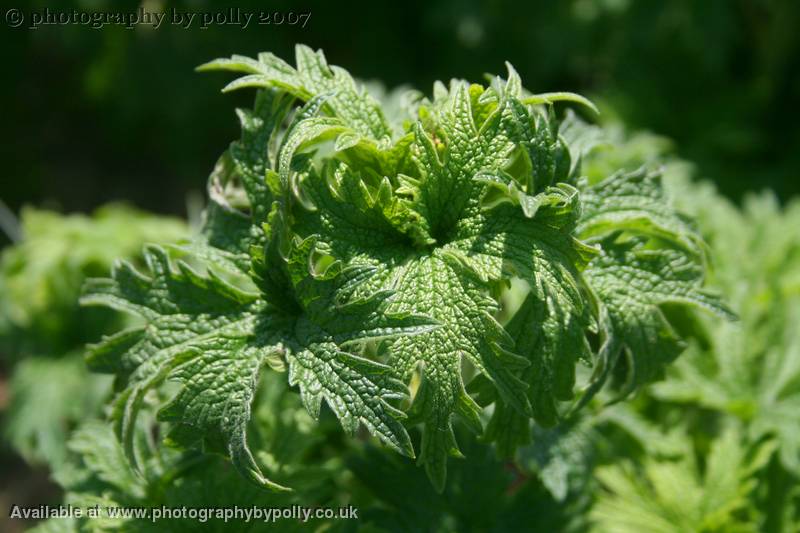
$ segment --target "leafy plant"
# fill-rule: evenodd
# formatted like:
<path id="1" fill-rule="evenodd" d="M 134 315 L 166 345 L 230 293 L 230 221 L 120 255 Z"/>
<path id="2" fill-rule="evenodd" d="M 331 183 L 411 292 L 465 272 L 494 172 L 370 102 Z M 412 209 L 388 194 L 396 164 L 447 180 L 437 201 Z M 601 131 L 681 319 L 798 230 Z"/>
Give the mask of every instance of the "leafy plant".
<path id="1" fill-rule="evenodd" d="M 117 313 L 81 308 L 77 301 L 85 277 L 103 275 L 119 257 L 136 258 L 144 242 L 170 242 L 188 235 L 188 229 L 180 220 L 148 214 L 126 206 L 113 204 L 101 207 L 90 216 L 79 214 L 64 215 L 50 211 L 26 208 L 21 213 L 21 241 L 3 250 L 0 260 L 0 350 L 9 369 L 9 405 L 5 415 L 3 431 L 13 448 L 29 462 L 57 466 L 66 456 L 65 445 L 69 432 L 82 420 L 97 416 L 110 389 L 110 379 L 89 372 L 81 356 L 85 343 L 125 325 L 124 318 Z"/>
<path id="2" fill-rule="evenodd" d="M 606 293 L 589 281 L 597 256 L 579 274 L 586 297 L 606 299 L 592 305 L 587 340 L 591 354 L 575 366 L 582 382 L 572 402 L 554 401 L 558 424 L 550 425 L 516 414 L 489 378 L 468 363 L 459 372 L 466 392 L 480 407 L 481 439 L 468 424 L 454 423 L 451 429 L 466 460 L 450 463 L 444 488 L 439 494 L 411 460 L 368 440 L 366 431 L 343 440 L 334 409 L 320 409 L 317 422 L 286 379 L 287 353 L 263 357 L 274 371 L 258 370 L 245 429 L 254 463 L 275 483 L 295 491 L 269 492 L 243 482 L 226 461 L 190 446 L 163 446 L 151 437 L 177 425 L 162 413 L 159 424 L 153 414 L 185 393 L 179 366 L 173 372 L 179 383 L 160 382 L 143 396 L 131 435 L 138 473 L 109 427 L 92 421 L 81 425 L 64 451 L 62 418 L 34 415 L 51 412 L 44 404 L 68 405 L 70 421 L 81 418 L 82 401 L 97 402 L 101 395 L 86 395 L 85 378 L 69 378 L 82 367 L 74 355 L 58 360 L 28 358 L 15 368 L 13 409 L 26 434 L 45 436 L 40 445 L 69 504 L 154 508 L 162 506 L 357 506 L 359 527 L 382 532 L 425 528 L 436 531 L 503 531 L 520 527 L 564 531 L 641 531 L 795 531 L 800 520 L 793 424 L 797 243 L 794 204 L 781 208 L 767 194 L 747 199 L 742 210 L 722 199 L 709 185 L 688 182 L 689 165 L 665 157 L 669 142 L 649 134 L 626 135 L 620 127 L 592 127 L 569 112 L 557 129 L 568 149 L 583 209 L 573 232 L 596 249 L 605 246 L 606 224 L 613 224 L 621 245 L 647 234 L 646 250 L 677 250 L 700 265 L 710 249 L 710 283 L 722 292 L 742 319 L 733 323 L 669 303 L 637 308 L 636 319 L 669 316 L 668 340 L 684 336 L 689 350 L 652 386 L 641 389 L 634 400 L 604 407 L 660 372 L 637 358 L 633 334 L 623 347 L 603 342 L 601 310 L 611 316 L 612 295 L 628 285 L 616 284 Z M 149 257 L 170 267 L 171 277 L 212 281 L 253 294 L 266 291 L 252 264 L 266 264 L 275 218 L 287 215 L 296 237 L 286 259 L 279 251 L 272 266 L 286 268 L 310 231 L 300 231 L 322 214 L 309 180 L 335 156 L 332 143 L 310 144 L 293 164 L 299 180 L 299 194 L 318 209 L 309 214 L 297 198 L 289 208 L 271 203 L 266 227 L 252 224 L 252 207 L 232 154 L 245 148 L 241 139 L 222 158 L 210 181 L 210 203 L 202 238 L 163 247 L 149 247 Z M 484 292 L 496 302 L 492 316 L 514 340 L 515 353 L 544 353 L 526 325 L 535 311 L 530 284 L 513 272 L 508 282 L 491 284 Z M 390 366 L 390 375 L 402 381 L 392 369 L 394 346 L 441 330 L 442 322 L 428 313 L 396 307 L 388 295 L 383 318 L 418 321 L 419 331 L 401 331 L 399 337 L 350 345 L 351 353 Z M 382 263 L 339 259 L 334 246 L 300 257 L 314 256 L 299 269 L 322 298 L 346 268 L 357 268 L 368 284 Z M 161 527 L 149 520 L 102 517 L 74 520 L 53 519 L 40 525 L 40 531 L 109 530 L 148 530 Z M 498 206 L 523 206 L 518 190 L 499 185 L 489 172 L 481 172 L 481 209 L 492 213 Z M 424 419 L 408 398 L 390 404 L 411 415 L 402 425 L 414 444 L 425 431 Z M 657 194 L 637 197 L 638 212 L 617 192 L 626 181 L 658 183 Z M 591 214 L 599 186 L 614 198 L 614 216 Z M 271 134 L 273 160 L 294 120 L 290 112 Z M 260 526 L 211 520 L 205 527 L 222 531 Z M 415 371 L 410 378 L 409 395 L 418 402 L 423 375 Z M 369 297 L 375 289 L 356 280 L 347 295 Z M 347 531 L 352 522 L 320 521 L 311 526 Z M 651 298 L 668 290 L 674 300 L 681 286 L 664 284 L 646 295 Z M 185 324 L 172 315 L 151 320 L 179 330 Z M 201 357 L 193 339 L 186 353 L 172 352 L 170 358 Z M 411 119 L 386 112 L 387 122 L 401 127 Z M 194 520 L 170 521 L 175 530 L 196 528 Z M 694 216 L 695 223 L 665 207 L 673 203 Z M 403 97 L 414 114 L 426 103 Z M 210 436 L 204 451 L 226 448 Z M 189 291 L 186 303 L 204 304 L 203 297 Z M 281 521 L 277 529 L 300 530 L 305 526 Z M 527 366 L 511 373 L 529 381 Z M 295 281 L 288 280 L 285 294 L 295 296 Z M 513 178 L 518 160 L 502 169 Z M 187 322 L 202 331 L 202 321 Z M 228 381 L 221 370 L 212 375 Z"/>
<path id="3" fill-rule="evenodd" d="M 486 438 L 507 454 L 528 441 L 531 421 L 550 426 L 590 399 L 612 375 L 619 376 L 619 396 L 658 376 L 684 346 L 660 308 L 665 304 L 697 306 L 729 316 L 717 297 L 702 288 L 704 249 L 690 222 L 669 205 L 656 170 L 619 171 L 599 181 L 581 177 L 580 150 L 560 132 L 553 101 L 586 101 L 570 93 L 528 94 L 510 64 L 506 80 L 496 76 L 488 87 L 457 80 L 435 84 L 432 98 L 410 95 L 401 120 L 388 120 L 379 104 L 341 68 L 327 65 L 323 54 L 298 45 L 294 67 L 269 53 L 214 61 L 201 67 L 245 73 L 225 89 L 258 88 L 254 108 L 238 111 L 243 134 L 220 159 L 209 180 L 209 202 L 201 238 L 182 246 L 145 248 L 145 273 L 122 261 L 108 278 L 88 281 L 82 303 L 107 306 L 137 315 L 143 324 L 112 335 L 88 350 L 92 369 L 117 374 L 119 386 L 111 414 L 128 459 L 136 464 L 135 423 L 148 391 L 177 380 L 179 391 L 158 411 L 158 419 L 169 424 L 168 442 L 185 447 L 196 445 L 226 453 L 246 479 L 279 491 L 286 487 L 266 477 L 249 448 L 247 431 L 253 399 L 265 365 L 287 373 L 309 413 L 317 419 L 324 400 L 349 434 L 361 424 L 396 452 L 413 457 L 415 450 L 406 428 L 422 425 L 419 459 L 437 490 L 444 488 L 448 456 L 461 456 L 452 425 L 456 417 L 474 432 L 482 434 L 487 413 Z M 502 308 L 503 294 L 513 279 L 525 290 L 518 309 Z M 591 375 L 576 387 L 576 367 Z"/>
<path id="4" fill-rule="evenodd" d="M 592 517 L 597 524 L 597 531 L 633 532 L 645 530 L 662 532 L 695 531 L 757 531 L 756 516 L 747 516 L 748 500 L 757 483 L 752 475 L 754 471 L 765 466 L 772 451 L 769 447 L 762 448 L 754 457 L 746 457 L 747 452 L 734 429 L 730 429 L 711 445 L 704 471 L 700 472 L 691 450 L 685 450 L 677 460 L 659 460 L 649 456 L 641 467 L 642 473 L 629 463 L 598 468 L 597 475 L 604 489 L 592 511 Z"/>
<path id="5" fill-rule="evenodd" d="M 589 488 L 597 500 L 589 516 L 596 529 L 619 531 L 642 529 L 710 531 L 736 530 L 786 532 L 796 530 L 800 519 L 797 480 L 796 419 L 792 405 L 796 400 L 796 329 L 798 256 L 797 207 L 793 201 L 781 208 L 769 192 L 747 196 L 741 209 L 719 195 L 711 184 L 691 182 L 692 166 L 669 156 L 669 143 L 646 134 L 627 135 L 618 127 L 601 129 L 573 120 L 567 129 L 586 146 L 583 169 L 587 176 L 601 176 L 612 166 L 632 167 L 657 161 L 664 162 L 667 191 L 684 212 L 692 214 L 714 260 L 710 285 L 717 287 L 741 318 L 734 322 L 711 320 L 701 314 L 670 315 L 690 337 L 688 352 L 667 369 L 665 378 L 644 390 L 636 401 L 613 406 L 587 422 L 595 429 L 592 445 L 599 468 L 586 475 L 589 480 L 600 479 L 601 487 Z M 692 497 L 694 490 L 702 491 L 702 497 Z"/>
<path id="6" fill-rule="evenodd" d="M 702 324 L 709 330 L 706 343 L 692 343 L 686 359 L 670 372 L 671 379 L 660 384 L 653 391 L 658 398 L 681 403 L 690 402 L 729 414 L 747 424 L 753 442 L 771 434 L 778 438 L 780 456 L 784 467 L 800 477 L 799 419 L 800 405 L 800 338 L 794 326 L 800 318 L 797 302 L 800 277 L 800 234 L 797 230 L 800 212 L 795 202 L 782 211 L 772 195 L 748 196 L 741 212 L 725 202 L 717 202 L 703 215 L 709 219 L 705 226 L 709 242 L 719 262 L 715 276 L 717 282 L 741 312 L 741 324 L 715 325 Z M 730 227 L 740 228 L 734 235 Z"/>
<path id="7" fill-rule="evenodd" d="M 184 224 L 176 219 L 155 216 L 123 205 L 112 204 L 100 208 L 90 216 L 80 214 L 62 215 L 55 212 L 23 207 L 20 223 L 22 237 L 19 243 L 4 249 L 0 261 L 0 347 L 11 362 L 29 354 L 56 355 L 74 349 L 82 349 L 85 342 L 98 334 L 98 330 L 112 326 L 109 322 L 114 315 L 79 308 L 77 300 L 84 279 L 88 276 L 97 276 L 106 273 L 115 259 L 137 257 L 144 242 L 171 242 L 186 236 L 188 232 Z"/>
<path id="8" fill-rule="evenodd" d="M 336 490 L 341 488 L 342 459 L 318 466 L 307 464 L 309 455 L 321 453 L 321 429 L 311 423 L 295 395 L 284 395 L 287 385 L 277 374 L 265 378 L 260 391 L 260 408 L 253 416 L 273 455 L 285 462 L 283 473 L 302 491 L 291 493 L 271 493 L 249 483 L 244 483 L 236 471 L 221 457 L 190 450 L 184 452 L 155 444 L 145 430 L 137 433 L 140 470 L 133 469 L 111 427 L 100 421 L 86 421 L 73 433 L 68 443 L 69 460 L 54 469 L 53 477 L 67 492 L 63 503 L 83 508 L 100 505 L 102 509 L 121 506 L 129 509 L 199 507 L 280 507 L 318 502 L 335 505 Z M 39 525 L 35 531 L 161 531 L 168 521 L 170 531 L 196 531 L 199 521 L 191 518 L 157 521 L 148 516 L 111 516 L 104 512 L 97 516 L 85 516 L 70 519 L 54 518 Z M 235 524 L 235 530 L 261 530 L 264 520 L 226 520 L 212 515 L 203 524 L 204 528 L 214 531 L 228 531 Z M 302 531 L 318 521 L 307 524 L 284 520 L 270 525 L 282 531 Z M 143 429 L 152 424 L 152 411 L 147 409 L 139 421 Z"/>

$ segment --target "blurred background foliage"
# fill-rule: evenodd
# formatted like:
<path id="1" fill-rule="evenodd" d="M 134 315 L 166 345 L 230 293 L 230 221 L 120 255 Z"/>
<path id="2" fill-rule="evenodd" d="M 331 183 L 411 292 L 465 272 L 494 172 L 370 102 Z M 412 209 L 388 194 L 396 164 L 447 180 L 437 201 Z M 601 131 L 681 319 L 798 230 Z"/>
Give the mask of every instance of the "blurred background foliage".
<path id="1" fill-rule="evenodd" d="M 14 212 L 24 203 L 56 202 L 59 209 L 86 211 L 120 197 L 157 213 L 184 213 L 187 190 L 200 191 L 217 155 L 235 137 L 238 125 L 230 108 L 248 104 L 249 94 L 219 96 L 221 76 L 194 73 L 192 68 L 210 59 L 237 53 L 251 56 L 264 49 L 289 58 L 296 41 L 324 49 L 330 63 L 342 65 L 361 79 L 378 79 L 390 87 L 406 83 L 429 93 L 433 81 L 455 76 L 479 81 L 484 73 L 504 71 L 503 61 L 511 61 L 532 91 L 572 90 L 596 98 L 602 109 L 601 121 L 620 120 L 632 129 L 649 129 L 674 140 L 678 155 L 697 164 L 700 175 L 715 181 L 722 192 L 737 200 L 745 191 L 772 188 L 782 200 L 800 190 L 794 171 L 800 164 L 800 130 L 791 116 L 800 105 L 800 6 L 794 0 L 587 0 L 522 2 L 462 0 L 349 3 L 296 3 L 280 0 L 267 3 L 241 0 L 234 7 L 247 10 L 312 12 L 307 27 L 280 25 L 239 27 L 233 25 L 186 29 L 165 23 L 156 29 L 143 24 L 130 30 L 114 25 L 97 30 L 80 25 L 0 28 L 5 77 L 0 96 L 5 105 L 0 130 L 0 157 L 4 163 L 0 196 Z M 140 5 L 151 11 L 221 12 L 226 4 L 208 0 L 160 1 L 65 0 L 50 8 L 61 10 L 135 11 Z M 44 9 L 48 2 L 32 0 L 14 5 L 27 13 Z"/>

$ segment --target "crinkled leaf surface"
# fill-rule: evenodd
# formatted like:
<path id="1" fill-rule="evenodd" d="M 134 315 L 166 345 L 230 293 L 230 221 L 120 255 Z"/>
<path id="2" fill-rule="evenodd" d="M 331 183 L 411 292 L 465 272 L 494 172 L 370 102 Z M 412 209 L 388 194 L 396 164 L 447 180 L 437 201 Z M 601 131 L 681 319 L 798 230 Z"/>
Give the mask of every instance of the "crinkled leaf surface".
<path id="1" fill-rule="evenodd" d="M 160 418 L 173 424 L 168 440 L 185 445 L 201 440 L 208 448 L 224 450 L 248 479 L 271 488 L 282 488 L 264 477 L 247 446 L 246 431 L 254 389 L 265 361 L 283 356 L 289 363 L 289 380 L 298 386 L 309 411 L 317 416 L 322 398 L 330 405 L 348 431 L 353 432 L 361 421 L 388 444 L 405 454 L 413 454 L 408 435 L 398 420 L 403 414 L 388 403 L 406 393 L 392 377 L 385 366 L 349 351 L 348 346 L 357 348 L 367 341 L 387 338 L 401 333 L 409 335 L 430 329 L 432 322 L 417 316 L 386 314 L 387 290 L 348 300 L 347 296 L 364 276 L 350 270 L 333 274 L 316 284 L 312 269 L 313 243 L 294 248 L 281 273 L 287 286 L 296 284 L 295 301 L 269 303 L 257 289 L 267 275 L 263 252 L 254 255 L 256 265 L 243 272 L 241 253 L 258 251 L 259 237 L 226 240 L 229 221 L 244 216 L 223 193 L 222 199 L 199 241 L 180 249 L 191 254 L 184 260 L 173 261 L 162 247 L 148 247 L 145 252 L 148 273 L 141 273 L 125 262 L 118 264 L 110 279 L 92 279 L 86 285 L 83 304 L 111 306 L 139 316 L 145 325 L 116 334 L 90 349 L 89 362 L 97 370 L 117 373 L 125 381 L 114 401 L 113 417 L 129 458 L 134 458 L 133 439 L 136 418 L 147 392 L 168 378 L 184 384 L 180 391 L 160 412 Z M 238 166 L 234 175 L 224 178 L 244 181 L 268 161 L 270 135 L 253 133 L 250 122 L 243 120 L 243 139 L 232 147 L 230 156 Z M 244 187 L 254 228 L 261 216 L 254 206 L 267 195 L 262 187 Z M 240 158 L 237 152 L 257 152 L 252 143 L 260 144 L 263 156 Z M 234 283 L 242 274 L 253 277 L 244 289 Z M 261 127 L 272 130 L 277 125 L 261 119 Z M 188 262 L 205 266 L 205 272 L 197 272 Z M 212 176 L 212 186 L 219 186 L 218 176 Z M 256 105 L 265 105 L 262 96 Z M 280 314 L 279 308 L 293 311 Z"/>
<path id="2" fill-rule="evenodd" d="M 172 426 L 171 439 L 184 444 L 202 439 L 207 447 L 224 450 L 249 478 L 268 485 L 247 446 L 246 430 L 254 389 L 264 364 L 288 365 L 288 381 L 297 387 L 308 412 L 317 417 L 324 399 L 349 433 L 361 423 L 396 451 L 414 455 L 404 425 L 422 424 L 419 458 L 437 490 L 445 486 L 447 457 L 461 455 L 452 424 L 457 416 L 474 432 L 483 432 L 482 408 L 466 388 L 474 382 L 486 403 L 496 403 L 487 438 L 509 454 L 526 441 L 531 418 L 550 426 L 561 419 L 561 404 L 575 400 L 576 365 L 596 365 L 590 392 L 602 385 L 623 350 L 632 357 L 634 385 L 651 378 L 681 347 L 657 307 L 673 300 L 720 309 L 715 299 L 698 288 L 702 278 L 701 248 L 688 223 L 667 206 L 655 174 L 617 174 L 599 183 L 579 179 L 582 152 L 567 145 L 552 106 L 553 99 L 584 101 L 572 94 L 525 96 L 516 71 L 486 87 L 457 80 L 435 84 L 432 99 L 419 99 L 403 131 L 392 131 L 378 103 L 340 67 L 329 66 L 321 53 L 299 45 L 294 67 L 270 54 L 214 61 L 202 67 L 246 73 L 227 88 L 259 87 L 254 110 L 239 112 L 243 135 L 220 160 L 208 183 L 211 199 L 202 236 L 171 258 L 160 248 L 148 249 L 149 273 L 143 274 L 122 263 L 110 280 L 91 281 L 84 301 L 120 307 L 142 317 L 144 326 L 113 336 L 91 350 L 96 367 L 116 372 L 123 381 L 114 406 L 119 430 L 129 443 L 134 417 L 147 391 L 169 378 L 183 387 L 159 415 Z M 513 278 L 525 285 L 527 296 L 504 325 L 499 297 Z M 288 110 L 294 99 L 301 101 L 294 114 Z"/>

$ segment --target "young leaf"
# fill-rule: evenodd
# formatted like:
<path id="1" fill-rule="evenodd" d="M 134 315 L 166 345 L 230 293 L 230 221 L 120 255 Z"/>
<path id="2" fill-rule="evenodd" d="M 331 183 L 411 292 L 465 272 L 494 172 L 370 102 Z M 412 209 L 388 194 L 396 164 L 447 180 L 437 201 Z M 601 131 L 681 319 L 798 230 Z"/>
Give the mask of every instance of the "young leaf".
<path id="1" fill-rule="evenodd" d="M 405 426 L 422 424 L 420 459 L 437 490 L 444 490 L 448 456 L 461 456 L 453 425 L 456 416 L 475 432 L 482 432 L 481 406 L 466 388 L 479 389 L 482 404 L 496 402 L 487 437 L 508 453 L 526 440 L 531 417 L 546 426 L 559 421 L 561 403 L 574 400 L 577 365 L 594 363 L 597 368 L 584 402 L 602 386 L 623 350 L 633 357 L 632 385 L 648 379 L 681 348 L 657 307 L 672 300 L 723 310 L 715 298 L 699 289 L 703 271 L 699 240 L 667 204 L 655 175 L 621 173 L 598 185 L 577 178 L 582 152 L 573 150 L 561 134 L 552 101 L 587 102 L 568 92 L 526 97 L 518 75 L 509 64 L 507 80 L 494 79 L 489 88 L 459 80 L 435 84 L 432 99 L 418 99 L 402 131 L 392 132 L 379 105 L 342 69 L 328 65 L 321 53 L 298 45 L 295 68 L 271 54 L 214 61 L 200 69 L 225 69 L 247 74 L 227 87 L 259 87 L 254 111 L 239 111 L 243 135 L 220 160 L 208 183 L 211 199 L 201 239 L 182 249 L 185 257 L 175 263 L 160 249 L 148 249 L 149 277 L 120 265 L 111 280 L 91 281 L 84 302 L 111 305 L 139 314 L 146 325 L 115 335 L 93 350 L 92 363 L 121 377 L 115 415 L 130 456 L 132 423 L 146 392 L 170 377 L 183 386 L 160 415 L 172 425 L 171 439 L 184 445 L 201 439 L 209 449 L 223 449 L 250 479 L 269 485 L 247 448 L 246 427 L 262 364 L 288 365 L 288 379 L 315 418 L 324 399 L 349 434 L 361 424 L 398 452 L 414 455 Z M 500 296 L 513 278 L 529 292 L 518 310 L 501 309 Z M 302 103 L 294 114 L 287 111 L 294 98 Z M 505 328 L 497 319 L 505 311 L 509 316 Z M 603 342 L 595 354 L 589 338 Z M 410 404 L 397 403 L 410 391 Z"/>

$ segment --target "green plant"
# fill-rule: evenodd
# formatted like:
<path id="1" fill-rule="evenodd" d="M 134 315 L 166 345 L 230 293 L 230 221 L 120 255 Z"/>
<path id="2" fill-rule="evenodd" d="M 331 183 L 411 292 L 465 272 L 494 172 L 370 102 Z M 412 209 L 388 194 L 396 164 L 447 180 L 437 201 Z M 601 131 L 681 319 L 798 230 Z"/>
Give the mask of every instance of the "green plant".
<path id="1" fill-rule="evenodd" d="M 684 347 L 660 308 L 665 304 L 691 305 L 729 315 L 717 297 L 702 288 L 704 246 L 688 220 L 668 205 L 657 171 L 645 168 L 593 180 L 581 176 L 581 139 L 560 135 L 554 101 L 588 102 L 571 93 L 528 94 L 509 64 L 507 79 L 493 78 L 489 87 L 455 80 L 448 86 L 437 82 L 431 99 L 412 93 L 398 120 L 388 120 L 379 102 L 359 87 L 342 68 L 327 65 L 321 53 L 299 45 L 294 68 L 270 53 L 215 61 L 201 67 L 245 73 L 225 89 L 258 88 L 253 110 L 238 110 L 243 135 L 221 157 L 209 181 L 209 202 L 201 237 L 189 244 L 145 249 L 146 273 L 125 262 L 116 265 L 111 278 L 88 280 L 82 303 L 112 307 L 138 315 L 143 324 L 117 333 L 89 349 L 88 362 L 94 370 L 116 374 L 119 384 L 111 415 L 128 457 L 135 465 L 135 422 L 148 392 L 171 380 L 181 385 L 157 414 L 169 427 L 167 443 L 224 452 L 247 479 L 276 490 L 286 488 L 265 476 L 246 442 L 252 402 L 265 365 L 287 373 L 312 417 L 319 417 L 323 399 L 349 434 L 361 424 L 393 450 L 412 457 L 415 453 L 407 428 L 422 425 L 419 459 L 437 490 L 444 488 L 448 456 L 461 456 L 453 431 L 454 416 L 487 439 L 508 455 L 530 439 L 530 419 L 547 427 L 589 401 L 612 375 L 620 396 L 657 377 Z M 523 293 L 512 309 L 504 295 L 513 280 Z M 591 375 L 576 387 L 576 367 Z"/>
<path id="2" fill-rule="evenodd" d="M 799 237 L 797 202 L 781 207 L 769 191 L 746 197 L 741 208 L 720 196 L 710 183 L 693 183 L 691 165 L 670 157 L 668 141 L 646 134 L 626 135 L 620 126 L 601 129 L 574 121 L 575 132 L 584 142 L 583 172 L 588 176 L 601 176 L 616 167 L 634 168 L 642 164 L 664 163 L 665 186 L 677 207 L 693 216 L 714 260 L 709 285 L 719 290 L 741 318 L 735 322 L 711 320 L 701 314 L 671 315 L 690 339 L 687 352 L 667 369 L 665 378 L 642 390 L 636 400 L 606 409 L 582 422 L 595 432 L 590 443 L 582 445 L 582 453 L 593 451 L 596 468 L 582 471 L 583 484 L 594 500 L 588 519 L 599 531 L 753 531 L 794 532 L 800 523 L 800 494 L 797 489 L 796 404 L 798 399 L 796 314 L 798 307 Z M 574 459 L 566 464 L 575 471 Z"/>
<path id="3" fill-rule="evenodd" d="M 86 277 L 103 275 L 119 257 L 135 260 L 145 242 L 170 242 L 188 236 L 188 228 L 179 220 L 145 213 L 127 206 L 114 204 L 101 207 L 90 216 L 79 214 L 63 215 L 52 211 L 24 208 L 21 214 L 21 241 L 3 250 L 0 260 L 0 351 L 9 370 L 9 405 L 3 421 L 3 432 L 14 449 L 29 462 L 58 466 L 66 455 L 65 444 L 69 433 L 81 421 L 100 416 L 100 410 L 110 389 L 109 377 L 89 373 L 82 356 L 85 344 L 126 324 L 125 318 L 117 313 L 79 307 L 78 300 L 81 286 Z"/>
<path id="4" fill-rule="evenodd" d="M 536 127 L 555 128 L 571 162 L 565 178 L 580 202 L 560 206 L 562 214 L 581 205 L 573 227 L 552 227 L 540 219 L 553 205 L 530 197 L 523 179 L 553 144 L 529 148 L 515 135 L 516 114 L 503 129 L 513 147 L 501 168 L 477 170 L 475 218 L 507 229 L 538 222 L 584 242 L 593 254 L 574 276 L 586 307 L 586 356 L 573 363 L 579 384 L 544 410 L 529 388 L 556 378 L 547 364 L 564 362 L 559 325 L 550 325 L 556 303 L 537 304 L 536 296 L 553 289 L 547 280 L 534 285 L 521 274 L 517 256 L 502 259 L 499 276 L 477 274 L 493 265 L 480 247 L 457 248 L 458 240 L 420 244 L 405 233 L 387 245 L 383 218 L 421 222 L 413 191 L 401 193 L 387 174 L 390 189 L 383 193 L 371 169 L 382 152 L 410 150 L 402 180 L 424 190 L 419 151 L 426 124 L 439 161 L 446 162 L 450 137 L 440 126 L 455 103 L 453 90 L 438 90 L 440 102 L 391 92 L 382 108 L 394 140 L 373 148 L 370 141 L 335 150 L 345 130 L 324 102 L 313 117 L 294 111 L 279 89 L 265 89 L 255 97 L 259 113 L 240 111 L 244 135 L 223 155 L 209 182 L 210 203 L 200 238 L 147 249 L 148 264 L 125 249 L 134 264 L 117 266 L 115 280 L 91 281 L 88 299 L 138 311 L 127 330 L 90 349 L 92 361 L 110 368 L 120 361 L 118 390 L 141 393 L 138 416 L 115 412 L 138 460 L 131 462 L 111 426 L 94 421 L 82 422 L 65 447 L 64 415 L 42 416 L 48 404 L 64 405 L 72 425 L 84 417 L 77 408 L 99 402 L 75 353 L 61 359 L 26 356 L 14 370 L 15 447 L 35 458 L 16 435 L 43 435 L 37 453 L 50 463 L 54 478 L 65 490 L 64 502 L 81 507 L 337 506 L 352 505 L 359 509 L 359 522 L 321 521 L 269 525 L 280 530 L 471 531 L 546 530 L 561 531 L 795 531 L 800 523 L 796 441 L 797 363 L 798 212 L 795 203 L 781 208 L 768 193 L 747 198 L 741 210 L 719 196 L 710 185 L 691 183 L 689 164 L 669 158 L 669 142 L 647 133 L 627 135 L 620 126 L 591 126 L 570 113 L 559 122 L 550 104 L 523 105 Z M 528 366 L 507 369 L 526 384 L 533 420 L 518 411 L 464 349 L 458 384 L 481 409 L 473 425 L 457 408 L 451 429 L 465 460 L 449 462 L 447 481 L 432 485 L 412 461 L 357 430 L 355 439 L 342 437 L 337 409 L 308 409 L 308 375 L 289 380 L 282 371 L 313 356 L 299 353 L 297 332 L 362 323 L 363 310 L 387 339 L 334 343 L 342 353 L 328 361 L 361 362 L 371 384 L 378 369 L 407 386 L 409 398 L 386 399 L 414 446 L 425 443 L 426 411 L 415 403 L 442 397 L 425 376 L 427 352 L 418 349 L 422 363 L 405 375 L 398 351 L 435 343 L 444 329 L 472 340 L 447 313 L 470 306 L 443 297 L 432 304 L 396 272 L 439 257 L 453 271 L 447 289 L 467 285 L 494 302 L 491 317 L 514 342 L 499 346 L 530 361 Z M 231 455 L 230 437 L 212 417 L 246 407 L 241 427 L 253 462 L 274 483 L 295 491 L 266 491 L 243 481 L 229 462 L 209 450 Z M 710 250 L 709 281 L 742 318 L 728 322 L 674 302 L 686 288 L 681 275 L 697 281 Z M 155 530 L 164 526 L 149 519 L 104 516 L 43 522 L 38 531 Z M 655 288 L 614 280 L 608 273 L 633 273 L 629 246 L 638 260 L 663 257 L 672 261 Z M 507 81 L 495 79 L 489 88 L 467 87 L 471 109 L 491 103 L 486 119 L 501 105 Z M 298 128 L 314 130 L 290 159 L 288 177 L 281 181 L 280 153 Z M 252 374 L 252 400 L 242 402 L 242 382 L 232 375 L 251 355 L 261 361 Z M 23 281 L 24 263 L 35 260 L 37 245 L 24 245 L 29 257 L 6 261 L 23 267 L 3 270 L 0 285 Z M 61 305 L 45 305 L 30 316 L 65 321 L 72 291 Z M 208 520 L 209 530 L 261 530 L 262 524 Z M 270 334 L 279 339 L 279 351 L 257 355 L 251 343 Z M 38 339 L 35 320 L 17 323 L 12 338 Z M 81 235 L 103 235 L 103 216 L 82 225 Z M 652 386 L 638 388 L 635 399 L 607 406 L 660 373 L 665 375 Z M 120 315 L 93 307 L 100 324 L 121 324 Z M 133 365 L 125 341 L 153 357 Z M 170 530 L 196 530 L 196 520 L 171 520 Z M 354 239 L 343 229 L 366 218 L 370 224 Z M 281 81 L 283 89 L 311 84 L 296 74 Z M 244 349 L 234 354 L 216 350 L 221 341 Z M 184 401 L 196 392 L 195 400 L 222 399 L 222 406 Z M 197 429 L 180 425 L 188 416 L 203 423 Z M 666 365 L 684 345 L 689 349 L 674 364 Z M 269 200 L 267 209 L 253 203 L 258 194 Z M 151 383 L 135 383 L 147 371 L 153 371 Z M 202 388 L 215 378 L 224 391 Z M 163 443 L 152 437 L 165 431 L 172 436 Z M 610 268 L 604 256 L 623 258 Z M 57 218 L 50 235 L 67 224 Z M 664 326 L 644 338 L 651 324 Z M 709 297 L 695 285 L 694 298 Z M 518 100 L 542 100 L 522 92 Z M 277 334 L 268 327 L 289 323 Z M 546 254 L 536 266 L 552 264 Z M 200 434 L 206 446 L 192 445 Z"/>
<path id="5" fill-rule="evenodd" d="M 0 347 L 11 362 L 29 355 L 57 355 L 73 349 L 82 349 L 84 344 L 106 328 L 115 327 L 112 321 L 120 319 L 117 315 L 80 308 L 77 299 L 85 277 L 103 275 L 117 258 L 137 258 L 144 242 L 171 242 L 189 235 L 185 224 L 177 219 L 155 216 L 124 205 L 111 204 L 99 208 L 91 215 L 75 214 L 67 215 L 28 207 L 23 209 L 20 217 L 21 241 L 3 250 L 0 260 Z"/>

